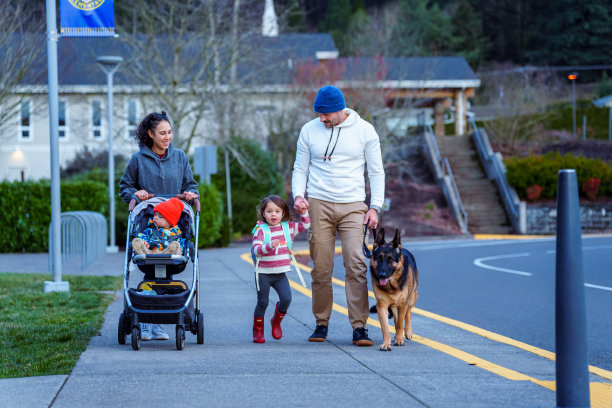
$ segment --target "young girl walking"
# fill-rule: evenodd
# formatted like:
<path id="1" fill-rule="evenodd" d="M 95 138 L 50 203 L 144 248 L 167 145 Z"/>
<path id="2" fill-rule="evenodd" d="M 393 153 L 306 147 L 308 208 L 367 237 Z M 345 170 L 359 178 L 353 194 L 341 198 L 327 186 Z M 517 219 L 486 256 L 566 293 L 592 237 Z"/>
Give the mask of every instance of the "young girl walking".
<path id="1" fill-rule="evenodd" d="M 263 199 L 258 209 L 258 224 L 254 230 L 252 249 L 252 253 L 256 258 L 256 270 L 257 302 L 254 313 L 253 336 L 253 343 L 265 343 L 264 330 L 264 315 L 269 302 L 270 287 L 275 288 L 280 301 L 276 303 L 274 314 L 271 320 L 272 330 L 272 336 L 276 339 L 282 338 L 282 330 L 280 324 L 285 315 L 292 300 L 290 287 L 286 272 L 290 272 L 290 247 L 294 237 L 310 227 L 310 219 L 306 209 L 300 215 L 300 222 L 291 222 L 291 213 L 288 204 L 279 196 L 273 195 Z"/>

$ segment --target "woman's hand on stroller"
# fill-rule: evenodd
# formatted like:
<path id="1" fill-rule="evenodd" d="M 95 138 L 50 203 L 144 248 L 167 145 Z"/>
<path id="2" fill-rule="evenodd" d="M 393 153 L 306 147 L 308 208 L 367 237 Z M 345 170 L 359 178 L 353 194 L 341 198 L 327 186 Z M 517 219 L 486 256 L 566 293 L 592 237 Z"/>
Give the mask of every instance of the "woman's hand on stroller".
<path id="1" fill-rule="evenodd" d="M 185 191 L 183 194 L 185 201 L 189 202 L 193 200 L 198 198 L 198 194 L 195 193 L 190 191 Z"/>
<path id="2" fill-rule="evenodd" d="M 145 190 L 138 190 L 140 191 L 136 191 L 134 194 L 140 201 L 144 201 L 150 198 L 149 195 L 149 193 Z"/>

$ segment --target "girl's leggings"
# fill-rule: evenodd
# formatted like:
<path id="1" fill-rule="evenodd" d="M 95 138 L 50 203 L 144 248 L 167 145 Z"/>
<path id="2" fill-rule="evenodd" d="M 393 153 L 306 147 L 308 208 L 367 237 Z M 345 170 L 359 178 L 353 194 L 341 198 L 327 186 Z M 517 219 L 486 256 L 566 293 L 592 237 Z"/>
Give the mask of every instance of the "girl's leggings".
<path id="1" fill-rule="evenodd" d="M 267 307 L 269 303 L 269 297 L 270 287 L 273 287 L 276 291 L 279 297 L 278 311 L 284 315 L 287 311 L 292 299 L 292 297 L 289 283 L 285 273 L 271 274 L 267 274 L 259 273 L 259 287 L 260 289 L 257 294 L 257 304 L 255 309 L 254 316 L 264 316 Z"/>

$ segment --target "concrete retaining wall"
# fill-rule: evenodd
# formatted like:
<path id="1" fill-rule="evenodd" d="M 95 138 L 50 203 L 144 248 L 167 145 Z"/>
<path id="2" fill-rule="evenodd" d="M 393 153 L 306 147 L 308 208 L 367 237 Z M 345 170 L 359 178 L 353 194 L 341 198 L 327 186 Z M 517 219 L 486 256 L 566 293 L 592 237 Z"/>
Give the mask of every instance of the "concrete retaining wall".
<path id="1" fill-rule="evenodd" d="M 581 229 L 583 233 L 612 233 L 612 203 L 598 204 L 589 204 L 581 203 L 580 212 Z M 540 235 L 540 234 L 551 235 L 556 234 L 556 204 L 544 205 L 546 204 L 527 204 L 527 234 Z"/>

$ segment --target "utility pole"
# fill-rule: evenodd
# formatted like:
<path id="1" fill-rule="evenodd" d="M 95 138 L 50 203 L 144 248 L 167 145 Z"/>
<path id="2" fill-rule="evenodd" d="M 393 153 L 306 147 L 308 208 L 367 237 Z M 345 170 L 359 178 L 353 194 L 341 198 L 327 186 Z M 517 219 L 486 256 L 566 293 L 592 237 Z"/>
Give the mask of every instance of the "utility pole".
<path id="1" fill-rule="evenodd" d="M 99 66 L 105 73 L 107 77 L 107 103 L 108 125 L 108 181 L 110 201 L 109 228 L 109 245 L 106 252 L 118 253 L 118 248 L 115 243 L 115 202 L 114 169 L 113 136 L 113 76 L 119 66 L 123 62 L 123 58 L 119 56 L 102 56 L 95 59 Z"/>
<path id="2" fill-rule="evenodd" d="M 44 281 L 44 292 L 69 291 L 69 281 L 62 282 L 61 231 L 61 195 L 60 188 L 58 116 L 58 72 L 57 45 L 59 38 L 56 20 L 56 5 L 55 0 L 46 0 L 47 49 L 49 114 L 50 128 L 50 164 L 51 186 L 51 221 L 49 238 L 49 263 L 51 267 L 52 281 Z"/>
<path id="3" fill-rule="evenodd" d="M 578 73 L 577 72 L 573 72 L 568 75 L 568 79 L 571 81 L 572 85 L 572 97 L 573 119 L 573 124 L 572 131 L 573 139 L 575 140 L 577 139 L 576 126 L 576 104 L 575 87 L 575 83 L 578 77 Z"/>

